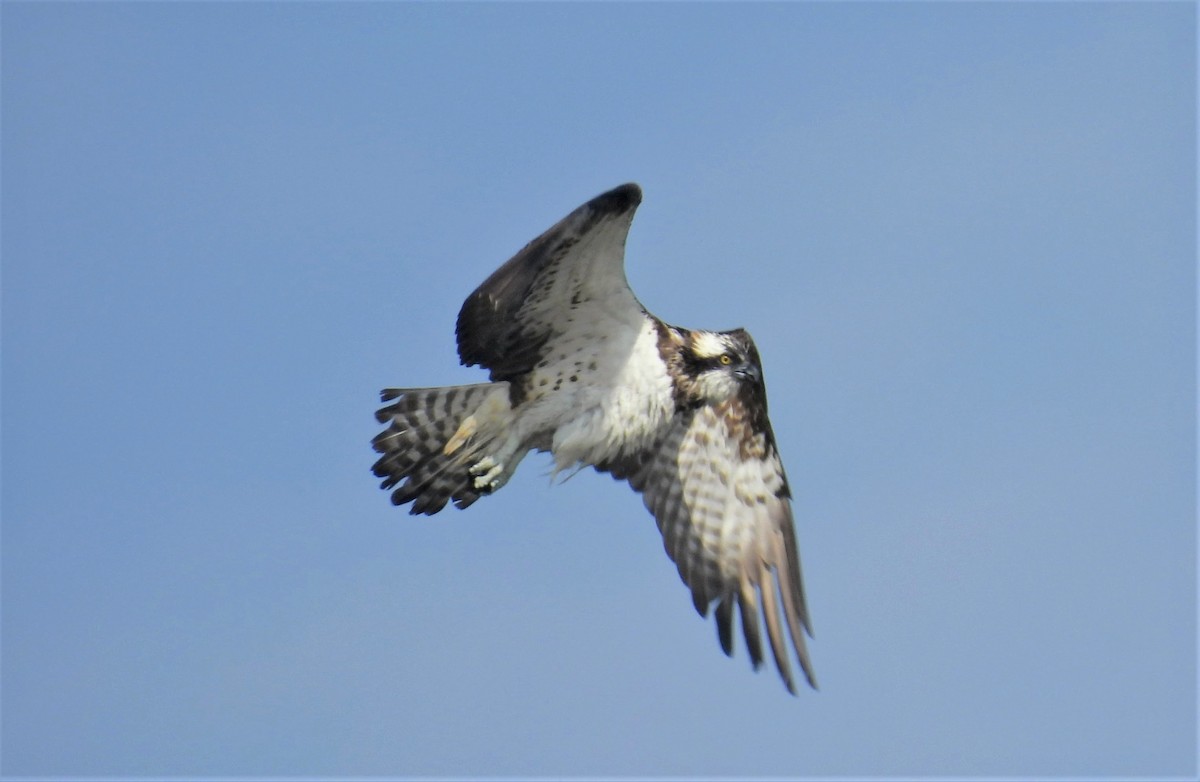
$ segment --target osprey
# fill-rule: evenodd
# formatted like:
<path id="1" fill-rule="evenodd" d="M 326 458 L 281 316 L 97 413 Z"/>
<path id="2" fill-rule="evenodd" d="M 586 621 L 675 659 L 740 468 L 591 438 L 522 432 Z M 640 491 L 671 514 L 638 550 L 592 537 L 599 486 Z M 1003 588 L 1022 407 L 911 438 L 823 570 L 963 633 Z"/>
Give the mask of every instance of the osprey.
<path id="1" fill-rule="evenodd" d="M 451 501 L 461 509 L 504 486 L 529 451 L 551 452 L 555 471 L 589 465 L 631 485 L 656 519 L 664 544 L 702 617 L 713 605 L 721 649 L 732 657 L 735 605 L 753 666 L 763 663 L 760 608 L 774 661 L 789 691 L 795 694 L 785 628 L 809 685 L 817 687 L 803 634 L 811 634 L 792 519 L 789 488 L 768 417 L 762 370 L 756 346 L 745 329 L 717 332 L 673 327 L 647 312 L 629 288 L 622 265 L 626 238 L 642 194 L 637 184 L 626 184 L 590 200 L 524 247 L 467 298 L 457 318 L 457 345 L 462 364 L 488 368 L 491 382 L 456 387 L 385 389 L 376 418 L 388 427 L 372 440 L 379 457 L 372 469 L 396 506 L 411 502 L 410 514 L 435 514 Z"/>

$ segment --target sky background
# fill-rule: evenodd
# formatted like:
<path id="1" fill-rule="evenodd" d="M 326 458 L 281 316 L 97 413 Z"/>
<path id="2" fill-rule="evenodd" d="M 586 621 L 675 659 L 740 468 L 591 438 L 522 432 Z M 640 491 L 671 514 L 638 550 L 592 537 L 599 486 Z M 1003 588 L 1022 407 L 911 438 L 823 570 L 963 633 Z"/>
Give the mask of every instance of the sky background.
<path id="1" fill-rule="evenodd" d="M 265 775 L 1192 776 L 1196 768 L 1196 10 L 1193 3 L 630 5 L 4 3 L 1 9 L 3 302 L 2 765 L 3 775 Z M 548 456 L 531 456 L 504 490 L 466 510 L 415 519 L 391 506 L 370 472 L 378 388 L 480 382 L 482 372 L 458 366 L 452 329 L 461 300 L 522 245 L 586 199 L 629 180 L 646 190 L 627 251 L 630 284 L 651 311 L 683 327 L 749 328 L 762 351 L 774 425 L 793 489 L 821 690 L 788 697 L 775 673 L 720 654 L 712 622 L 698 618 L 640 497 L 592 471 L 551 487 Z"/>

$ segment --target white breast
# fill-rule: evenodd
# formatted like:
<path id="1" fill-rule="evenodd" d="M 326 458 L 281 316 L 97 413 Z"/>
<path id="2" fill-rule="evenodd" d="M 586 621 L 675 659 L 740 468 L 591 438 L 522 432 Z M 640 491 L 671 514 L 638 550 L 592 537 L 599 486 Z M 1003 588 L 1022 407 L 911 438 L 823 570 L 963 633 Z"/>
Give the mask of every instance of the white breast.
<path id="1" fill-rule="evenodd" d="M 600 334 L 579 332 L 560 338 L 548 354 L 546 365 L 535 369 L 529 385 L 531 395 L 518 416 L 523 439 L 553 453 L 556 472 L 580 464 L 591 465 L 648 447 L 667 426 L 674 412 L 672 384 L 658 350 L 658 333 L 652 320 L 644 318 L 636 331 L 620 328 Z"/>

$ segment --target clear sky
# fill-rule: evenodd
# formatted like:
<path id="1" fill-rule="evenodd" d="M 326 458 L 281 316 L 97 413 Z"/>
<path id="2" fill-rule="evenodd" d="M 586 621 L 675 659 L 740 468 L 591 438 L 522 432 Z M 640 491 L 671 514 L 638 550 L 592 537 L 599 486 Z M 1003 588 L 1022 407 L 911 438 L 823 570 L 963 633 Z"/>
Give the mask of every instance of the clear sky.
<path id="1" fill-rule="evenodd" d="M 1192 3 L 830 4 L 2 4 L 3 303 L 2 767 L 4 775 L 772 775 L 1191 775 L 1196 773 L 1196 9 Z M 788 697 L 775 673 L 720 654 L 713 625 L 697 616 L 641 500 L 626 487 L 590 471 L 551 487 L 548 457 L 533 455 L 504 490 L 466 510 L 415 519 L 392 507 L 370 473 L 378 388 L 479 382 L 484 374 L 458 366 L 452 328 L 464 296 L 526 242 L 590 196 L 629 180 L 646 190 L 628 245 L 628 277 L 643 303 L 679 326 L 750 329 L 763 355 L 774 425 L 796 497 L 797 525 L 816 637 L 810 646 L 822 689 Z"/>

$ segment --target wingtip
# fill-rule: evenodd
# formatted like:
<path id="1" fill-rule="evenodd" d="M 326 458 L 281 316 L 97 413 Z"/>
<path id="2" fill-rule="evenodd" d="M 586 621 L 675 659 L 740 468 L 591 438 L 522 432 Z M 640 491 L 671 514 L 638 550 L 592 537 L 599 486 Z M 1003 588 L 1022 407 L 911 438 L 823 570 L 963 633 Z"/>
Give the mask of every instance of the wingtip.
<path id="1" fill-rule="evenodd" d="M 621 185 L 594 198 L 589 204 L 596 210 L 607 213 L 622 213 L 634 209 L 641 203 L 643 194 L 639 185 L 631 182 Z"/>
<path id="2" fill-rule="evenodd" d="M 790 672 L 786 673 L 780 670 L 781 677 L 788 692 L 793 696 L 799 697 L 799 691 Z M 805 670 L 804 673 L 806 682 L 813 691 L 820 691 L 816 678 L 809 671 Z"/>
<path id="3" fill-rule="evenodd" d="M 614 189 L 614 192 L 618 192 L 631 203 L 640 203 L 643 197 L 643 192 L 639 184 L 632 182 L 628 182 Z"/>

